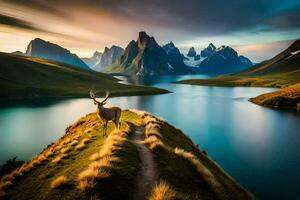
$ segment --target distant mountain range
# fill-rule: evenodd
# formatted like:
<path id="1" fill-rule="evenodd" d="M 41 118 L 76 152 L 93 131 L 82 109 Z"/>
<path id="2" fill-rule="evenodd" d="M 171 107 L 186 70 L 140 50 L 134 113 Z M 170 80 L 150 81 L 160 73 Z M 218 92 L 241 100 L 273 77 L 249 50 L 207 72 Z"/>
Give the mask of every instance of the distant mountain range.
<path id="1" fill-rule="evenodd" d="M 137 41 L 132 40 L 127 46 L 124 53 L 116 64 L 109 66 L 104 69 L 104 72 L 113 73 L 117 73 L 134 74 L 140 76 L 150 75 L 173 74 L 177 74 L 190 73 L 193 71 L 183 63 L 183 57 L 180 53 L 180 51 L 176 48 L 172 42 L 171 42 L 163 47 L 159 46 L 154 37 L 151 37 L 144 32 L 140 32 Z"/>
<path id="2" fill-rule="evenodd" d="M 185 57 L 172 41 L 166 45 L 160 46 L 156 41 L 154 37 L 151 37 L 144 32 L 140 32 L 137 41 L 132 40 L 127 46 L 125 50 L 120 47 L 114 45 L 109 48 L 106 46 L 103 53 L 97 51 L 89 58 L 80 58 L 75 54 L 73 54 L 68 50 L 56 44 L 50 43 L 38 38 L 34 39 L 29 43 L 25 54 L 19 51 L 14 52 L 11 54 L 19 55 L 32 56 L 45 58 L 65 63 L 87 69 L 91 69 L 95 71 L 102 71 L 108 73 L 116 73 L 133 74 L 141 76 L 152 75 L 186 74 L 205 73 L 220 74 L 236 72 L 247 68 L 253 64 L 247 57 L 239 56 L 237 52 L 232 48 L 228 46 L 222 46 L 217 48 L 211 43 L 198 54 L 193 47 L 189 49 L 188 53 Z"/>
<path id="3" fill-rule="evenodd" d="M 194 79 L 179 81 L 182 83 L 201 85 L 220 86 L 253 86 L 276 87 L 284 87 L 292 85 L 300 82 L 300 38 L 293 43 L 285 50 L 268 60 L 262 62 L 251 67 L 238 72 L 220 76 L 215 78 L 207 79 Z"/>
<path id="4" fill-rule="evenodd" d="M 45 58 L 61 62 L 79 67 L 85 69 L 91 69 L 75 54 L 73 54 L 68 50 L 56 44 L 51 43 L 38 38 L 36 38 L 29 43 L 27 47 L 26 53 L 23 55 L 30 56 Z"/>
<path id="5" fill-rule="evenodd" d="M 270 107 L 279 108 L 292 109 L 300 111 L 300 38 L 294 42 L 285 50 L 268 60 L 262 62 L 242 71 L 235 73 L 224 75 L 209 79 L 193 79 L 177 81 L 180 83 L 196 85 L 215 86 L 240 86 L 269 87 L 280 87 L 284 89 L 273 92 L 260 95 L 254 98 L 251 98 L 250 101 L 257 104 Z"/>
<path id="6" fill-rule="evenodd" d="M 96 67 L 98 65 L 99 65 L 101 60 L 102 54 L 101 52 L 95 51 L 92 57 L 86 58 L 88 57 L 81 58 L 85 63 L 86 64 L 92 69 Z"/>
<path id="7" fill-rule="evenodd" d="M 90 58 L 82 58 L 83 61 L 92 69 L 99 72 L 100 71 L 105 67 L 113 64 L 119 60 L 120 58 L 124 53 L 124 49 L 120 47 L 113 45 L 111 48 L 105 47 L 105 49 L 103 53 L 100 53 L 96 51 L 92 57 Z"/>
<path id="8" fill-rule="evenodd" d="M 247 68 L 253 65 L 251 61 L 247 58 L 243 56 L 239 56 L 237 52 L 232 48 L 228 46 L 223 46 L 216 48 L 211 42 L 207 47 L 200 52 L 200 54 L 197 54 L 194 47 L 190 48 L 186 57 L 184 61 L 187 66 L 197 67 L 197 70 L 201 73 L 205 73 L 222 74 L 236 72 Z"/>

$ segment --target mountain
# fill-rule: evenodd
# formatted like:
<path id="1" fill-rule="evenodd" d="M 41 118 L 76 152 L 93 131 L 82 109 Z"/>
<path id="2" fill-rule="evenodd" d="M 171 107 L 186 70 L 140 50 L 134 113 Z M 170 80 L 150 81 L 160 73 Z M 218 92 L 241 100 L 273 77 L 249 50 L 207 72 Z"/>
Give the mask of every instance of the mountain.
<path id="1" fill-rule="evenodd" d="M 199 68 L 200 72 L 204 73 L 221 74 L 236 72 L 241 70 L 247 68 L 252 65 L 252 62 L 247 58 L 243 56 L 239 56 L 237 52 L 232 48 L 228 46 L 222 46 L 216 49 L 214 45 L 210 44 L 209 46 L 202 51 L 201 52 L 201 56 L 206 58 L 200 63 Z"/>
<path id="2" fill-rule="evenodd" d="M 24 53 L 20 51 L 16 51 L 11 53 L 12 54 L 22 56 L 24 55 Z"/>
<path id="3" fill-rule="evenodd" d="M 99 64 L 101 59 L 102 53 L 101 53 L 97 51 L 95 51 L 92 57 L 86 58 L 81 58 L 81 61 L 82 59 L 85 63 L 87 65 L 92 69 L 97 65 Z"/>
<path id="4" fill-rule="evenodd" d="M 79 67 L 85 69 L 89 69 L 89 67 L 75 54 L 73 54 L 68 50 L 60 46 L 43 40 L 38 38 L 36 38 L 29 43 L 25 54 L 27 56 L 31 56 L 44 58 L 52 60 L 61 62 Z"/>
<path id="5" fill-rule="evenodd" d="M 0 53 L 0 91 L 1 89 L 0 98 L 21 98 L 26 97 L 30 98 L 43 97 L 66 97 L 75 96 L 88 97 L 91 88 L 103 94 L 108 90 L 114 95 L 128 95 L 149 94 L 162 93 L 166 92 L 165 90 L 148 87 L 135 86 L 120 84 L 117 79 L 109 75 L 84 69 L 63 63 L 42 58 L 25 56 L 20 56 L 4 53 Z"/>
<path id="6" fill-rule="evenodd" d="M 105 67 L 113 64 L 119 60 L 120 58 L 124 53 L 124 49 L 120 47 L 113 45 L 111 48 L 105 47 L 105 49 L 101 57 L 100 63 L 96 65 L 93 69 L 96 71 L 100 71 L 101 69 Z"/>
<path id="7" fill-rule="evenodd" d="M 148 36 L 145 32 L 139 32 L 139 35 L 137 41 L 131 41 L 126 48 L 124 53 L 116 64 L 105 68 L 103 71 L 109 73 L 118 73 L 133 74 L 141 76 L 151 75 L 166 74 L 177 74 L 184 73 L 187 71 L 185 68 L 189 69 L 184 65 L 181 66 L 181 58 L 183 61 L 183 57 L 178 55 L 178 49 L 172 43 L 166 46 L 165 49 L 160 46 L 153 37 Z M 171 57 L 177 58 L 173 61 L 171 61 Z M 168 53 L 164 50 L 167 49 Z"/>
<path id="8" fill-rule="evenodd" d="M 291 75 L 300 74 L 299 69 L 300 71 L 300 39 L 299 39 L 295 41 L 288 47 L 288 48 L 269 60 L 264 61 L 252 67 L 242 71 L 238 73 L 236 73 L 236 75 L 243 76 L 251 76 L 270 75 L 281 74 L 283 73 L 290 76 Z"/>
<path id="9" fill-rule="evenodd" d="M 203 49 L 199 55 L 198 55 L 193 47 L 189 49 L 189 51 L 184 60 L 184 63 L 188 66 L 193 67 L 199 73 L 204 73 L 219 74 L 230 73 L 238 71 L 246 68 L 252 65 L 252 63 L 249 59 L 244 56 L 238 55 L 236 51 L 232 48 L 227 46 L 223 46 L 216 48 L 211 42 L 207 47 Z"/>
<path id="10" fill-rule="evenodd" d="M 182 83 L 201 85 L 227 86 L 251 86 L 274 87 L 286 87 L 300 82 L 300 38 L 291 44 L 288 48 L 272 58 L 268 60 L 262 62 L 242 71 L 230 74 L 219 76 L 215 78 L 207 79 L 194 79 L 179 81 Z"/>
<path id="11" fill-rule="evenodd" d="M 12 200 L 62 200 L 94 200 L 98 199 L 105 200 L 127 200 L 138 199 L 161 200 L 201 200 L 205 199 L 218 200 L 255 200 L 254 196 L 244 188 L 222 169 L 211 157 L 180 130 L 167 122 L 161 119 L 143 111 L 123 109 L 120 129 L 115 129 L 113 123 L 109 123 L 106 136 L 104 135 L 103 124 L 95 112 L 87 114 L 73 123 L 66 127 L 64 135 L 48 146 L 35 156 L 10 173 L 3 176 L 0 187 L 0 198 Z M 90 100 L 90 105 L 94 101 Z"/>
<path id="12" fill-rule="evenodd" d="M 163 48 L 167 54 L 168 58 L 168 62 L 172 67 L 173 68 L 179 73 L 185 74 L 191 72 L 191 70 L 185 65 L 184 61 L 184 57 L 180 52 L 180 50 L 176 47 L 172 41 L 171 42 L 163 46 Z"/>
<path id="13" fill-rule="evenodd" d="M 191 47 L 188 52 L 187 56 L 190 57 L 195 57 L 197 54 L 194 48 L 195 47 Z"/>
<path id="14" fill-rule="evenodd" d="M 202 56 L 200 57 L 207 57 L 214 53 L 216 51 L 216 47 L 211 43 L 206 48 L 202 50 L 200 55 Z"/>
<path id="15" fill-rule="evenodd" d="M 260 95 L 254 98 L 251 98 L 250 101 L 260 105 L 278 108 L 284 108 L 300 110 L 300 38 L 291 44 L 288 48 L 272 58 L 255 65 L 245 70 L 235 73 L 224 75 L 209 79 L 191 79 L 179 81 L 178 83 L 197 85 L 216 86 L 225 86 L 270 87 L 279 87 L 284 89 L 274 92 Z"/>

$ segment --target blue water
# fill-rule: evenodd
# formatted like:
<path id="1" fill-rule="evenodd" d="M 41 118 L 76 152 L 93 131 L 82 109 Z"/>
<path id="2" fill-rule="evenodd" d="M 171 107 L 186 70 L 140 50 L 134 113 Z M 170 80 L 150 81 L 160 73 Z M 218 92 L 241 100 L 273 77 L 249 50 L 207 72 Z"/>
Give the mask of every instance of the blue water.
<path id="1" fill-rule="evenodd" d="M 173 81 L 186 78 L 207 77 L 203 75 L 192 76 L 164 76 L 143 80 L 142 83 L 167 89 L 173 92 L 169 94 L 148 96 L 138 96 L 111 98 L 107 106 L 117 105 L 123 108 L 131 108 L 142 109 L 164 118 L 177 127 L 181 129 L 203 148 L 207 151 L 209 155 L 231 175 L 260 199 L 300 199 L 300 130 L 300 114 L 289 111 L 281 111 L 262 107 L 248 102 L 249 98 L 265 92 L 274 91 L 270 88 L 210 87 L 172 84 Z M 90 99 L 70 99 L 66 100 L 47 102 L 33 102 L 25 105 L 1 106 L 0 111 L 0 163 L 14 156 L 26 160 L 63 135 L 66 127 L 80 117 L 95 110 L 95 106 Z M 141 83 L 136 81 L 132 82 Z"/>

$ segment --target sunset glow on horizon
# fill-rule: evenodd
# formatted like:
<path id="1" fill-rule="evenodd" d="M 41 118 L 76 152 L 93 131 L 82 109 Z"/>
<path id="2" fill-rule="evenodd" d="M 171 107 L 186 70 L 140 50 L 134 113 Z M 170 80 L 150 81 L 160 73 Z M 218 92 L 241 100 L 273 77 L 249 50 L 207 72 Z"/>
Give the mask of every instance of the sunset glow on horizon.
<path id="1" fill-rule="evenodd" d="M 25 2 L 21 0 L 0 0 L 0 51 L 7 52 L 20 51 L 24 52 L 29 42 L 35 38 L 40 38 L 57 44 L 66 48 L 82 57 L 90 57 L 95 50 L 103 51 L 106 46 L 116 45 L 125 48 L 131 40 L 136 40 L 138 31 L 145 31 L 150 35 L 154 36 L 161 46 L 172 40 L 184 54 L 190 47 L 194 46 L 198 52 L 212 42 L 215 46 L 228 45 L 233 47 L 239 52 L 256 62 L 269 58 L 283 49 L 300 36 L 299 20 L 300 16 L 300 2 L 292 0 L 283 2 L 266 0 L 254 3 L 248 0 L 242 2 L 222 3 L 213 1 L 209 2 L 201 1 L 162 1 L 139 1 L 135 0 L 121 1 L 97 0 L 82 1 L 76 0 L 72 1 L 62 0 L 45 1 L 31 0 Z"/>

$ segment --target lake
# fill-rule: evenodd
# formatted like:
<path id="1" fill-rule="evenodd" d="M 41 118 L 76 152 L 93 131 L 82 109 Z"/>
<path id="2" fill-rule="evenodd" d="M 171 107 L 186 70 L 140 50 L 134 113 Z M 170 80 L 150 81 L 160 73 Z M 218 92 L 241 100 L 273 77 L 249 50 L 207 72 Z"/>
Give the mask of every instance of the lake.
<path id="1" fill-rule="evenodd" d="M 118 97 L 109 99 L 108 106 L 117 105 L 123 108 L 133 108 L 145 110 L 163 118 L 185 132 L 194 142 L 199 144 L 201 148 L 206 150 L 210 156 L 232 176 L 260 199 L 299 199 L 300 193 L 300 169 L 300 114 L 290 111 L 281 111 L 262 107 L 248 102 L 248 98 L 267 92 L 276 90 L 271 88 L 223 87 L 212 87 L 172 84 L 173 81 L 188 78 L 209 77 L 205 75 L 192 75 L 188 76 L 167 76 L 153 77 L 142 81 L 143 84 L 164 88 L 174 92 L 169 94 L 146 96 Z M 90 112 L 94 112 L 96 108 L 91 100 L 87 98 L 81 99 L 57 100 L 40 102 L 40 101 L 23 104 L 2 105 L 0 109 L 0 163 L 15 156 L 20 159 L 27 160 L 64 134 L 65 128 L 79 118 Z M 130 83 L 139 83 L 131 80 Z"/>

